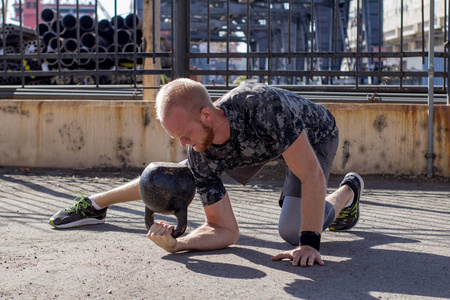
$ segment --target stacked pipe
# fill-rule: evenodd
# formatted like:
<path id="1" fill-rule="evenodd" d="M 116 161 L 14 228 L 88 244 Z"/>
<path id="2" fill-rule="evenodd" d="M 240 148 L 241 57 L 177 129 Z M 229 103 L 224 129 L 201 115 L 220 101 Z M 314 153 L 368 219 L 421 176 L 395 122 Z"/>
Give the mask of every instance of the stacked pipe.
<path id="1" fill-rule="evenodd" d="M 20 83 L 20 78 L 18 77 L 8 76 L 7 77 L 5 73 L 2 74 L 4 75 L 0 77 L 0 84 L 5 85 L 12 85 Z M 9 62 L 1 62 L 0 65 L 0 70 L 15 71 L 20 71 L 21 67 L 19 63 Z"/>
<path id="2" fill-rule="evenodd" d="M 10 45 L 19 43 L 20 42 L 20 38 L 21 32 L 22 30 L 22 40 L 26 41 L 36 39 L 36 35 L 35 31 L 31 28 L 25 27 L 20 28 L 20 26 L 9 24 L 5 24 L 4 26 L 0 26 L 0 44 L 3 45 L 3 40 L 5 40 L 6 44 L 6 45 Z"/>
<path id="3" fill-rule="evenodd" d="M 72 69 L 97 69 L 133 68 L 135 62 L 132 54 L 141 52 L 142 42 L 142 24 L 140 18 L 134 14 L 130 14 L 124 18 L 120 16 L 114 16 L 111 20 L 103 19 L 97 22 L 90 15 L 83 15 L 78 18 L 71 14 L 61 16 L 53 9 L 45 8 L 41 13 L 42 22 L 37 25 L 35 29 L 8 24 L 0 29 L 0 54 L 23 54 L 28 55 L 23 59 L 10 59 L 5 55 L 0 62 L 0 71 L 3 71 L 3 76 L 0 76 L 0 84 L 17 84 L 21 82 L 21 77 L 8 76 L 6 71 L 37 70 L 57 69 L 61 68 Z M 47 77 L 34 78 L 25 77 L 27 84 L 33 84 L 33 80 L 39 82 L 62 83 L 67 84 L 71 83 L 80 84 L 92 81 L 90 77 L 76 78 L 72 77 L 62 78 L 51 78 Z M 132 76 L 100 76 L 100 83 L 131 83 Z M 35 53 L 44 54 L 45 60 L 41 57 L 29 59 L 29 55 Z M 128 56 L 116 56 L 115 53 L 128 53 Z M 142 64 L 142 59 L 138 58 L 135 63 Z"/>
<path id="4" fill-rule="evenodd" d="M 34 53 L 37 48 L 36 32 L 31 28 L 9 24 L 5 24 L 0 27 L 0 54 L 7 54 Z M 9 59 L 5 55 L 0 63 L 0 71 L 21 71 L 21 62 L 28 70 L 39 70 L 40 66 L 35 61 L 31 62 L 31 59 L 25 59 L 21 60 L 16 58 L 14 59 Z M 0 83 L 5 84 L 12 84 L 20 82 L 20 78 L 5 75 L 0 79 Z"/>
<path id="5" fill-rule="evenodd" d="M 9 24 L 6 24 L 0 27 L 0 53 L 2 58 L 0 61 L 0 71 L 4 72 L 0 79 L 0 84 L 7 84 L 12 85 L 21 83 L 21 78 L 17 76 L 10 76 L 7 72 L 13 71 L 32 70 L 41 70 L 41 65 L 37 59 L 24 58 L 22 59 L 17 58 L 17 54 L 28 54 L 37 52 L 38 46 L 35 29 Z M 34 78 L 25 77 L 27 83 Z M 9 53 L 16 56 L 13 58 L 8 58 Z"/>
<path id="6" fill-rule="evenodd" d="M 96 69 L 98 64 L 99 69 L 108 69 L 116 67 L 116 60 L 113 53 L 136 53 L 141 51 L 142 41 L 142 24 L 140 19 L 137 15 L 130 14 L 125 18 L 117 15 L 110 20 L 102 19 L 95 25 L 95 19 L 88 15 L 84 15 L 78 18 L 70 13 L 62 17 L 57 15 L 55 10 L 46 8 L 41 13 L 41 18 L 43 22 L 37 25 L 36 30 L 44 46 L 44 52 L 54 54 L 54 58 L 47 59 L 47 63 L 50 68 L 58 68 L 58 53 L 73 54 L 71 55 L 62 55 L 61 66 L 70 69 Z M 134 60 L 130 57 L 126 58 L 117 59 L 117 66 L 120 67 L 133 67 Z M 137 63 L 141 64 L 142 60 L 138 58 Z M 88 57 L 85 53 L 95 54 Z M 110 53 L 110 55 L 105 55 L 105 53 Z"/>

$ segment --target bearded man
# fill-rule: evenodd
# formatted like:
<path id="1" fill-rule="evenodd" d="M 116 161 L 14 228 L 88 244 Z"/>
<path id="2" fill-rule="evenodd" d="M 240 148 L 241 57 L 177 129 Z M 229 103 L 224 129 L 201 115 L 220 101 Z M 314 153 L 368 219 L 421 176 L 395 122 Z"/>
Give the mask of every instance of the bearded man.
<path id="1" fill-rule="evenodd" d="M 359 218 L 359 202 L 364 186 L 363 179 L 356 173 L 348 173 L 344 178 L 339 189 L 326 197 L 327 182 L 338 145 L 338 130 L 333 116 L 326 108 L 292 92 L 263 84 L 253 84 L 240 86 L 230 91 L 213 103 L 205 86 L 189 79 L 177 79 L 162 87 L 156 98 L 157 117 L 168 134 L 179 141 L 181 145 L 188 147 L 188 159 L 182 163 L 187 164 L 195 179 L 197 193 L 203 205 L 206 219 L 204 224 L 186 236 L 172 238 L 173 226 L 162 223 L 155 223 L 150 227 L 147 237 L 157 245 L 169 252 L 221 249 L 236 243 L 239 233 L 238 225 L 233 212 L 229 196 L 221 180 L 221 175 L 225 173 L 245 185 L 270 161 L 278 161 L 286 166 L 286 179 L 279 202 L 281 209 L 278 228 L 280 236 L 296 248 L 273 256 L 273 260 L 291 259 L 293 265 L 311 266 L 315 263 L 324 264 L 319 251 L 321 235 L 324 230 L 347 230 L 355 226 Z M 61 211 L 51 218 L 50 224 L 58 228 L 64 228 L 104 222 L 107 207 L 114 204 L 139 199 L 139 178 L 125 185 L 107 192 L 80 198 L 77 203 L 82 203 Z"/>

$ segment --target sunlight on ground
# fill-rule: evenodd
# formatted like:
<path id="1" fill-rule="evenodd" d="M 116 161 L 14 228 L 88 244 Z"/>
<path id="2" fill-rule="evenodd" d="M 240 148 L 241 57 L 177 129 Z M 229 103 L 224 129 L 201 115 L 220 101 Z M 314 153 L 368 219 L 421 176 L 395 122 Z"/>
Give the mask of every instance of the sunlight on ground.
<path id="1" fill-rule="evenodd" d="M 369 295 L 377 299 L 401 299 L 416 300 L 420 300 L 424 299 L 424 296 L 406 294 L 390 293 L 388 293 L 375 291 L 373 292 L 369 292 Z M 426 296 L 426 299 L 445 299 L 447 298 L 434 297 Z"/>

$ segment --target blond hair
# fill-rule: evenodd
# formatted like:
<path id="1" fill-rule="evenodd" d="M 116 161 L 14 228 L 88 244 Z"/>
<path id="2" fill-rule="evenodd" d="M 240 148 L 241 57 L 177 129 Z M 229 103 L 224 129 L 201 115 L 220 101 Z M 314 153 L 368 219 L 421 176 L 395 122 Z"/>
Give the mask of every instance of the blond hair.
<path id="1" fill-rule="evenodd" d="M 213 105 L 208 92 L 204 85 L 200 83 L 187 78 L 180 78 L 168 83 L 161 88 L 156 98 L 156 105 L 157 119 L 161 121 L 168 116 L 172 109 L 176 107 L 181 107 L 195 118 L 202 108 L 207 107 L 212 107 Z"/>

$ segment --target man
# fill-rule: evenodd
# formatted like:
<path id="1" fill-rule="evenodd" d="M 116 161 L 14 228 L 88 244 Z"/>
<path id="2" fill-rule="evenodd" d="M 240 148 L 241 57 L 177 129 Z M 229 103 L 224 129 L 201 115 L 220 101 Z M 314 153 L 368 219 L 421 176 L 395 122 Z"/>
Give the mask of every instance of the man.
<path id="1" fill-rule="evenodd" d="M 359 200 L 365 183 L 357 173 L 347 173 L 338 190 L 326 197 L 327 181 L 338 144 L 338 130 L 333 116 L 326 108 L 291 92 L 261 84 L 240 86 L 230 91 L 213 104 L 205 87 L 201 84 L 188 79 L 178 79 L 162 87 L 156 99 L 157 117 L 168 134 L 179 140 L 182 146 L 188 146 L 188 164 L 194 176 L 198 194 L 203 204 L 206 217 L 205 223 L 188 235 L 176 239 L 171 236 L 174 227 L 163 223 L 153 223 L 147 235 L 155 244 L 171 253 L 189 250 L 211 250 L 224 248 L 237 242 L 239 230 L 228 195 L 219 176 L 225 172 L 238 181 L 244 184 L 251 180 L 268 161 L 280 160 L 287 165 L 286 179 L 280 200 L 281 210 L 279 222 L 279 232 L 282 238 L 297 248 L 274 256 L 273 260 L 291 259 L 293 265 L 312 266 L 315 262 L 324 266 L 319 250 L 321 233 L 328 227 L 332 230 L 346 230 L 352 228 L 359 219 Z M 61 211 L 51 218 L 50 224 L 59 228 L 63 228 L 104 222 L 107 207 L 113 204 L 140 199 L 138 188 L 139 178 L 128 184 L 104 193 L 96 194 L 88 198 L 83 197 L 72 207 Z"/>

